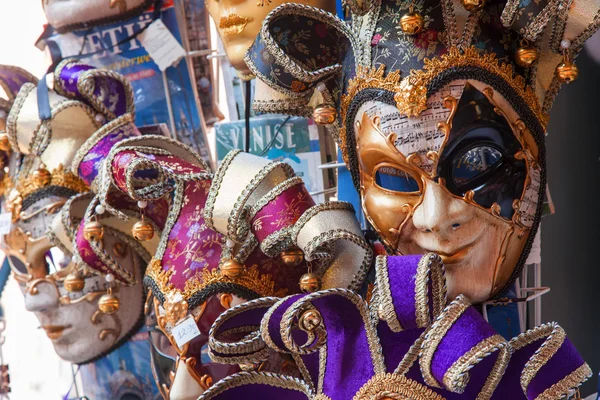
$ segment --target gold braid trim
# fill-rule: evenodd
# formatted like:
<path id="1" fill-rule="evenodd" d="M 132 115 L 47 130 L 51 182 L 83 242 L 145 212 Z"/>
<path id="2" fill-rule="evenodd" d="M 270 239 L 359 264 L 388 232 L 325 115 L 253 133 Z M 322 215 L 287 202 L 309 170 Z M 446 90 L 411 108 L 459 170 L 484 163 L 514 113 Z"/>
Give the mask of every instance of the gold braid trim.
<path id="1" fill-rule="evenodd" d="M 443 397 L 437 394 L 425 386 L 398 374 L 379 374 L 370 379 L 357 393 L 352 400 L 394 399 L 395 400 L 444 400 Z"/>
<path id="2" fill-rule="evenodd" d="M 534 400 L 552 400 L 562 398 L 567 395 L 570 390 L 579 386 L 591 377 L 593 373 L 588 364 L 585 363 L 558 382 L 547 389 Z"/>
<path id="3" fill-rule="evenodd" d="M 150 277 L 157 286 L 160 291 L 165 294 L 176 293 L 180 293 L 185 300 L 191 298 L 193 294 L 211 285 L 219 283 L 234 283 L 253 291 L 263 297 L 284 297 L 287 293 L 287 289 L 276 289 L 274 280 L 271 274 L 261 274 L 256 264 L 249 268 L 245 268 L 241 276 L 235 279 L 231 279 L 221 274 L 220 270 L 216 269 L 212 270 L 202 270 L 199 275 L 187 280 L 183 291 L 174 287 L 170 280 L 174 270 L 164 270 L 160 260 L 154 259 L 149 264 L 146 272 L 146 276 Z"/>

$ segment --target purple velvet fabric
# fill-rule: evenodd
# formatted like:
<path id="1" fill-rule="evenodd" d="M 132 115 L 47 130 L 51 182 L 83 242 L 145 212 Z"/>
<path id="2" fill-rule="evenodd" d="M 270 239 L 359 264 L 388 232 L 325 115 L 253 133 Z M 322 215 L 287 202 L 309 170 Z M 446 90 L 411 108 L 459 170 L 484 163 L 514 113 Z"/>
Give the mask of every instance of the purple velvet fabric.
<path id="1" fill-rule="evenodd" d="M 473 347 L 482 341 L 492 336 L 497 333 L 493 329 L 473 307 L 469 307 L 457 320 L 448 331 L 439 344 L 432 360 L 431 370 L 437 381 L 441 383 L 444 375 L 450 366 Z"/>
<path id="2" fill-rule="evenodd" d="M 579 354 L 568 338 L 565 338 L 563 344 L 551 359 L 540 369 L 538 373 L 533 379 L 528 387 L 527 393 L 528 399 L 533 399 L 550 387 L 549 383 L 558 382 L 584 364 L 584 361 Z"/>
<path id="3" fill-rule="evenodd" d="M 374 366 L 368 342 L 364 323 L 357 307 L 347 297 L 332 295 L 328 295 L 312 301 L 313 305 L 319 310 L 323 318 L 323 323 L 327 331 L 327 351 L 326 374 L 322 391 L 333 400 L 340 400 L 351 399 L 356 393 L 374 374 Z"/>
<path id="4" fill-rule="evenodd" d="M 386 368 L 386 372 L 390 373 L 394 371 L 399 364 L 406 353 L 417 339 L 423 333 L 424 329 L 412 329 L 395 333 L 389 327 L 384 321 L 380 321 L 377 328 L 378 335 L 385 359 Z"/>
<path id="5" fill-rule="evenodd" d="M 288 308 L 290 306 L 296 301 L 300 299 L 304 295 L 294 295 L 286 299 L 280 306 L 276 308 L 268 322 L 268 331 L 271 338 L 275 345 L 281 349 L 287 349 L 281 338 L 280 330 L 280 326 L 283 315 Z"/>
<path id="6" fill-rule="evenodd" d="M 327 292 L 317 296 L 311 300 L 312 305 L 320 312 L 327 335 L 327 358 L 324 368 L 324 381 L 322 391 L 333 400 L 350 399 L 374 374 L 374 363 L 368 343 L 365 324 L 360 314 L 360 309 L 349 297 L 336 293 Z M 520 379 L 524 366 L 545 341 L 541 339 L 516 351 L 501 382 L 497 387 L 493 399 L 532 399 L 582 365 L 583 361 L 568 339 L 531 382 L 526 397 L 520 387 Z M 434 377 L 441 383 L 448 368 L 475 345 L 497 333 L 473 307 L 468 307 L 464 312 L 446 332 L 434 354 L 431 367 Z M 394 257 L 388 264 L 390 281 L 394 305 L 399 315 L 404 315 L 404 321 L 414 321 L 414 279 L 419 257 Z M 394 333 L 385 322 L 380 322 L 376 329 L 384 359 L 386 372 L 393 372 L 411 346 L 426 331 L 420 327 Z M 469 370 L 469 382 L 462 394 L 450 392 L 444 389 L 431 389 L 448 400 L 477 398 L 498 358 L 498 351 L 486 356 Z M 282 349 L 286 350 L 280 337 L 280 324 L 282 316 L 302 295 L 286 298 L 274 311 L 268 325 L 268 329 L 273 341 Z M 320 369 L 318 351 L 302 357 L 313 382 L 317 384 Z M 425 385 L 418 359 L 409 369 L 405 377 Z M 259 398 L 270 398 L 270 390 L 255 392 Z M 412 311 L 403 314 L 400 307 L 407 307 Z M 303 338 L 294 336 L 297 343 L 304 343 Z M 251 319 L 257 320 L 260 316 L 252 314 Z M 239 391 L 246 397 L 251 392 Z M 413 304 L 407 304 L 409 295 Z M 301 330 L 295 330 L 299 334 L 305 335 Z M 413 319 L 407 318 L 412 313 Z"/>
<path id="7" fill-rule="evenodd" d="M 388 270 L 389 284 L 393 305 L 398 319 L 403 329 L 410 329 L 417 328 L 416 319 L 415 282 L 415 278 L 419 261 L 422 256 L 418 255 L 411 255 L 409 256 L 391 256 L 387 258 L 388 262 Z"/>
<path id="8" fill-rule="evenodd" d="M 247 309 L 243 312 L 227 319 L 216 333 L 219 334 L 224 331 L 235 328 L 239 327 L 248 326 L 260 326 L 262 318 L 267 311 L 271 307 L 267 304 L 266 306 L 252 309 Z"/>
<path id="9" fill-rule="evenodd" d="M 229 389 L 215 397 L 216 399 L 223 400 L 239 400 L 243 399 L 270 400 L 307 400 L 308 398 L 305 394 L 300 391 L 289 389 L 276 387 L 271 385 L 252 383 L 254 384 L 247 384 Z"/>

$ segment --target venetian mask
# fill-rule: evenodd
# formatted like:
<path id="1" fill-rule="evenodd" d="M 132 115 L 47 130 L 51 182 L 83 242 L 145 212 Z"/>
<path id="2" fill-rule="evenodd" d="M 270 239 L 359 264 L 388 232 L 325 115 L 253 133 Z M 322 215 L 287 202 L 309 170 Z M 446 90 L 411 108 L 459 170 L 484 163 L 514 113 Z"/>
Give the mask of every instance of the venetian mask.
<path id="1" fill-rule="evenodd" d="M 244 60 L 247 51 L 254 41 L 262 26 L 263 21 L 271 11 L 279 5 L 290 2 L 281 0 L 247 0 L 243 1 L 235 0 L 206 0 L 207 8 L 216 25 L 229 60 L 234 68 L 242 75 L 252 76 Z M 336 8 L 335 1 L 327 0 L 304 0 L 304 4 L 333 12 Z M 292 35 L 289 40 L 294 40 Z"/>
<path id="2" fill-rule="evenodd" d="M 404 117 L 395 105 L 369 100 L 357 106 L 354 117 L 362 203 L 366 216 L 390 252 L 401 254 L 416 254 L 435 252 L 441 256 L 446 268 L 450 299 L 462 293 L 467 295 L 472 302 L 481 302 L 497 294 L 511 278 L 512 266 L 517 264 L 529 237 L 540 197 L 540 171 L 537 148 L 523 122 L 504 98 L 482 82 L 457 80 L 447 85 L 428 99 L 427 108 L 417 117 Z"/>
<path id="3" fill-rule="evenodd" d="M 26 309 L 35 314 L 57 353 L 62 359 L 75 363 L 86 363 L 104 355 L 131 335 L 139 321 L 143 305 L 143 289 L 141 284 L 130 286 L 120 285 L 115 292 L 121 303 L 128 306 L 117 313 L 105 314 L 99 308 L 99 300 L 106 294 L 109 285 L 104 276 L 94 274 L 90 271 L 86 272 L 73 260 L 69 241 L 62 242 L 53 234 L 58 232 L 58 237 L 65 237 L 66 228 L 56 228 L 65 220 L 81 221 L 90 197 L 86 194 L 64 206 L 66 198 L 50 194 L 23 209 L 19 221 L 13 225 L 11 232 L 5 238 L 5 250 L 14 275 L 24 295 Z M 131 273 L 140 277 L 145 263 L 122 238 L 106 232 L 104 246 L 109 255 L 131 269 Z M 49 240 L 48 229 L 53 240 Z"/>

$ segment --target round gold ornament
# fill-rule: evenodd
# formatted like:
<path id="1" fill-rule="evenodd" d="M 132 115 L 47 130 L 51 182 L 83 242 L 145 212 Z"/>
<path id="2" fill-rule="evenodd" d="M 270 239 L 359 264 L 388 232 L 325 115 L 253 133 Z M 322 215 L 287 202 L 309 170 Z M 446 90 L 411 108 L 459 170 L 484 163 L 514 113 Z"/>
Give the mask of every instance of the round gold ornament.
<path id="1" fill-rule="evenodd" d="M 228 278 L 233 280 L 239 278 L 243 272 L 244 266 L 234 259 L 229 259 L 223 263 L 223 264 L 220 268 L 222 275 Z"/>
<path id="2" fill-rule="evenodd" d="M 97 221 L 92 221 L 85 224 L 84 229 L 84 236 L 86 240 L 91 241 L 99 241 L 103 239 L 104 233 L 104 229 L 102 225 Z"/>
<path id="3" fill-rule="evenodd" d="M 400 26 L 403 32 L 409 35 L 415 35 L 421 31 L 424 25 L 424 20 L 423 16 L 419 13 L 411 10 L 407 14 L 403 15 L 400 20 Z"/>
<path id="4" fill-rule="evenodd" d="M 290 267 L 294 267 L 300 264 L 304 259 L 303 253 L 300 249 L 296 248 L 292 248 L 282 252 L 280 255 L 282 261 L 286 266 Z"/>
<path id="5" fill-rule="evenodd" d="M 37 185 L 41 186 L 45 186 L 49 184 L 51 182 L 52 176 L 50 172 L 42 165 L 42 166 L 33 172 L 33 178 Z"/>
<path id="6" fill-rule="evenodd" d="M 517 64 L 521 67 L 526 68 L 530 67 L 539 57 L 539 53 L 536 47 L 530 44 L 526 44 L 521 46 L 516 50 L 515 55 L 515 60 Z"/>
<path id="7" fill-rule="evenodd" d="M 9 152 L 11 149 L 10 143 L 7 134 L 2 133 L 1 135 L 0 133 L 0 151 Z"/>
<path id="8" fill-rule="evenodd" d="M 314 273 L 310 272 L 301 276 L 299 283 L 300 288 L 303 292 L 307 293 L 311 293 L 320 290 L 321 284 L 321 280 L 319 276 Z"/>
<path id="9" fill-rule="evenodd" d="M 73 293 L 74 292 L 82 292 L 85 286 L 85 282 L 83 276 L 80 272 L 72 272 L 66 276 L 63 285 L 66 291 Z"/>
<path id="10" fill-rule="evenodd" d="M 576 65 L 572 61 L 565 59 L 563 63 L 559 64 L 555 71 L 556 76 L 560 82 L 568 84 L 574 81 L 578 78 L 578 69 Z"/>
<path id="11" fill-rule="evenodd" d="M 322 316 L 318 310 L 308 310 L 303 313 L 300 317 L 299 321 L 299 325 L 302 330 L 309 332 L 313 331 L 314 329 L 322 323 Z"/>
<path id="12" fill-rule="evenodd" d="M 337 117 L 337 113 L 335 108 L 331 105 L 323 104 L 316 107 L 313 112 L 313 120 L 319 125 L 329 125 L 334 123 Z"/>
<path id="13" fill-rule="evenodd" d="M 132 228 L 132 234 L 134 238 L 138 241 L 142 242 L 151 240 L 154 235 L 154 228 L 151 223 L 143 219 L 140 221 L 136 222 Z"/>
<path id="14" fill-rule="evenodd" d="M 472 12 L 476 11 L 484 7 L 486 2 L 485 0 L 462 0 L 462 3 L 464 7 L 467 11 Z"/>
<path id="15" fill-rule="evenodd" d="M 101 296 L 98 302 L 98 306 L 101 312 L 105 314 L 112 314 L 116 312 L 120 309 L 120 301 L 117 296 L 111 293 L 108 293 Z"/>

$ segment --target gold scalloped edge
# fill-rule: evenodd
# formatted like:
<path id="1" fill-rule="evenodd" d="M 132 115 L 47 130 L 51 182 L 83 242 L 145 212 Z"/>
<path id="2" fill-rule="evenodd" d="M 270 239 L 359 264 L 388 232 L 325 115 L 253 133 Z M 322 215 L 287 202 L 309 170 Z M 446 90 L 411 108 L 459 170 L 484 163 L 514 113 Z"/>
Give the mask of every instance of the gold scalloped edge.
<path id="1" fill-rule="evenodd" d="M 353 400 L 365 400 L 394 398 L 409 398 L 412 400 L 444 400 L 444 398 L 427 387 L 402 375 L 388 373 L 386 374 L 379 374 L 374 376 L 366 383 L 360 389 L 353 398 Z"/>
<path id="2" fill-rule="evenodd" d="M 187 280 L 183 290 L 174 287 L 170 280 L 173 273 L 172 269 L 164 270 L 161 261 L 157 259 L 153 259 L 149 264 L 146 271 L 146 275 L 154 281 L 160 291 L 165 294 L 174 293 L 180 293 L 186 300 L 190 298 L 197 292 L 205 288 L 218 283 L 233 283 L 244 287 L 256 293 L 262 297 L 283 297 L 288 293 L 286 288 L 276 289 L 274 280 L 271 274 L 261 274 L 256 264 L 249 268 L 245 268 L 241 276 L 233 280 L 221 274 L 219 269 L 208 270 L 206 269 L 202 270 L 199 275 Z"/>

